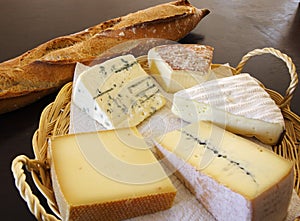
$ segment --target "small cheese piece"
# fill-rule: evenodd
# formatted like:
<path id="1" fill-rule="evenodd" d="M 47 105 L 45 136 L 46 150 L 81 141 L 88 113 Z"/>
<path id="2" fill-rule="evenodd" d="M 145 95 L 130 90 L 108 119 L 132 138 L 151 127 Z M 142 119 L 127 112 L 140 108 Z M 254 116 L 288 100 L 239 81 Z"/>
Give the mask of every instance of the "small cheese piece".
<path id="1" fill-rule="evenodd" d="M 176 194 L 176 190 L 161 166 L 136 130 L 127 128 L 114 131 L 103 131 L 95 133 L 86 133 L 60 136 L 51 138 L 49 148 L 49 153 L 51 165 L 51 174 L 55 196 L 59 208 L 60 214 L 63 220 L 95 220 L 100 221 L 121 220 L 167 209 L 171 207 Z"/>
<path id="2" fill-rule="evenodd" d="M 80 109 L 84 111 L 90 116 L 101 124 L 107 129 L 122 128 L 136 126 L 159 109 L 165 104 L 165 100 L 159 91 L 159 90 L 154 79 L 143 70 L 133 55 L 126 55 L 111 59 L 101 64 L 93 66 L 81 74 L 77 80 L 74 87 L 72 100 Z"/>
<path id="3" fill-rule="evenodd" d="M 226 131 L 223 129 L 210 123 L 201 121 L 189 125 L 179 130 L 173 131 L 163 135 L 155 141 L 160 154 L 164 157 L 164 161 L 171 165 L 171 167 L 176 169 L 178 178 L 181 179 L 196 197 L 217 220 L 244 221 L 244 220 L 261 221 L 281 221 L 286 217 L 293 190 L 293 164 L 269 150 L 253 142 Z"/>
<path id="4" fill-rule="evenodd" d="M 200 45 L 194 44 L 172 44 L 168 45 L 164 45 L 155 47 L 148 51 L 148 61 L 151 74 L 155 76 L 157 80 L 164 90 L 170 93 L 173 93 L 183 89 L 191 87 L 207 80 L 210 76 L 210 72 L 209 72 L 213 54 L 213 48 L 209 46 Z"/>
<path id="5" fill-rule="evenodd" d="M 174 94 L 172 112 L 184 120 L 190 122 L 195 122 L 200 120 L 204 120 L 212 122 L 234 133 L 251 137 L 255 137 L 264 143 L 272 145 L 277 144 L 284 130 L 284 120 L 280 110 L 268 94 L 259 84 L 255 79 L 248 74 L 239 74 L 239 75 L 208 81 L 185 90 L 180 91 Z"/>

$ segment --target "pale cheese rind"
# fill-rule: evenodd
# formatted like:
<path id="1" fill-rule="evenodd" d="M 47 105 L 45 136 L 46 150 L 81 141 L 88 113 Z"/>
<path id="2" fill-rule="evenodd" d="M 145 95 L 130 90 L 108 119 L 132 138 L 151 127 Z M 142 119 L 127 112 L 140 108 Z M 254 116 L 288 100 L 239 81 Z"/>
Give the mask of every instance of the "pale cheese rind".
<path id="1" fill-rule="evenodd" d="M 193 44 L 172 44 L 168 45 L 157 46 L 148 51 L 148 60 L 150 72 L 154 76 L 161 86 L 166 92 L 173 93 L 183 89 L 191 87 L 205 81 L 209 79 L 210 73 L 209 72 L 213 54 L 213 48 L 209 46 Z"/>
<path id="2" fill-rule="evenodd" d="M 287 210 L 291 199 L 293 188 L 293 164 L 272 152 L 259 145 L 224 130 L 210 123 L 204 122 L 199 122 L 188 125 L 180 130 L 173 131 L 163 135 L 155 140 L 156 146 L 166 162 L 175 170 L 177 175 L 195 195 L 197 198 L 217 220 L 235 220 L 239 221 L 248 220 L 283 220 L 287 214 Z"/>
<path id="3" fill-rule="evenodd" d="M 73 91 L 72 101 L 83 111 L 98 122 L 103 125 L 104 128 L 108 129 L 132 127 L 137 125 L 165 105 L 165 100 L 155 83 L 154 79 L 145 72 L 134 57 L 133 55 L 124 55 L 108 60 L 101 64 L 93 66 L 81 74 L 76 81 Z"/>
<path id="4" fill-rule="evenodd" d="M 176 190 L 161 166 L 135 129 L 122 129 L 115 131 L 105 131 L 94 133 L 89 133 L 69 135 L 50 138 L 49 152 L 51 167 L 51 176 L 56 200 L 59 208 L 60 214 L 63 220 L 122 220 L 167 209 L 171 207 L 176 194 Z M 136 174 L 132 171 L 137 171 Z"/>
<path id="5" fill-rule="evenodd" d="M 277 144 L 285 129 L 284 120 L 279 108 L 264 89 L 263 89 L 255 79 L 248 74 L 239 74 L 239 75 L 208 81 L 185 90 L 180 91 L 174 94 L 172 112 L 184 120 L 190 122 L 195 122 L 200 120 L 204 120 L 212 122 L 234 133 L 250 137 L 254 137 L 267 144 L 273 145 Z"/>

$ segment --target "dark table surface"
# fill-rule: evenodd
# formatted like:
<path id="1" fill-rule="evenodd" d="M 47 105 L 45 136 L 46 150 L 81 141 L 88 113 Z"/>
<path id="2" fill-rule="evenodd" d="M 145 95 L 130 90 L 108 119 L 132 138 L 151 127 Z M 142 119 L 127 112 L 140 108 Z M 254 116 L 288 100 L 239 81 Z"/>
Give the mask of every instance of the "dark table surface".
<path id="1" fill-rule="evenodd" d="M 257 0 L 249 1 L 243 0 L 239 1 L 231 0 L 226 1 L 210 0 L 190 0 L 198 8 L 207 8 L 212 11 L 182 42 L 206 44 L 215 47 L 213 63 L 228 63 L 232 66 L 236 66 L 244 54 L 256 48 L 273 47 L 289 55 L 297 67 L 300 68 L 300 9 L 298 0 L 271 0 L 265 1 Z M 118 17 L 122 15 L 167 1 L 159 0 L 146 0 L 142 1 L 128 0 L 112 0 L 108 1 L 92 0 L 49 0 L 45 1 L 33 0 L 24 1 L 14 0 L 2 0 L 0 10 L 0 62 L 14 57 L 52 38 L 76 32 L 114 17 Z M 21 198 L 15 187 L 14 182 L 10 168 L 12 160 L 19 154 L 24 154 L 34 159 L 31 143 L 32 135 L 37 128 L 40 114 L 46 105 L 53 101 L 55 94 L 54 94 L 22 109 L 6 114 L 0 115 L 0 163 L 1 179 L 0 197 L 1 201 L 0 214 L 1 220 L 34 220 L 25 203 Z M 269 55 L 263 55 L 252 59 L 248 62 L 244 70 L 262 81 L 266 86 L 283 94 L 289 83 L 289 74 L 283 62 Z M 293 111 L 300 115 L 300 90 L 297 88 L 291 106 Z M 33 188 L 34 193 L 38 194 L 39 198 L 44 202 L 37 190 Z"/>

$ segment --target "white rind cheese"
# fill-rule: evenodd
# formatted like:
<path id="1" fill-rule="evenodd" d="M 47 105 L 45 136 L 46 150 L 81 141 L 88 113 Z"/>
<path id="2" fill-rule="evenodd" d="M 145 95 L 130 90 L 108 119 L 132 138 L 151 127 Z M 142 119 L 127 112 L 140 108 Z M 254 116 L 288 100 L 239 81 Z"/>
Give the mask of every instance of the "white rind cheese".
<path id="1" fill-rule="evenodd" d="M 144 71 L 132 55 L 126 55 L 124 56 L 116 57 L 101 64 L 93 66 L 81 74 L 78 78 L 75 85 L 72 100 L 79 108 L 101 124 L 107 129 L 122 128 L 136 126 L 159 109 L 165 104 L 165 99 L 161 94 L 153 79 Z"/>
<path id="2" fill-rule="evenodd" d="M 49 142 L 49 160 L 51 164 L 51 175 L 55 196 L 59 209 L 62 220 L 74 220 L 81 221 L 95 220 L 99 221 L 122 220 L 167 209 L 171 207 L 177 191 L 143 139 L 134 128 L 130 129 L 126 128 L 117 130 L 59 136 L 51 138 Z"/>
<path id="3" fill-rule="evenodd" d="M 168 45 L 164 45 L 155 47 L 148 51 L 148 61 L 151 74 L 153 74 L 159 83 L 166 92 L 173 93 L 183 89 L 191 87 L 207 80 L 210 76 L 210 72 L 209 72 L 213 54 L 213 48 L 209 46 L 200 45 L 194 44 L 172 44 Z"/>
<path id="4" fill-rule="evenodd" d="M 225 128 L 231 132 L 250 137 L 254 136 L 261 141 L 267 144 L 276 145 L 285 129 L 283 117 L 279 108 L 267 93 L 258 83 L 254 78 L 247 74 L 240 74 L 235 76 L 209 81 L 179 92 L 175 93 L 173 101 L 172 112 L 184 120 L 190 122 L 195 122 L 201 120 L 211 121 L 220 126 Z"/>
<path id="5" fill-rule="evenodd" d="M 286 217 L 288 207 L 291 199 L 293 188 L 293 164 L 265 148 L 252 142 L 224 130 L 210 123 L 200 121 L 189 125 L 179 130 L 167 133 L 156 139 L 157 148 L 164 159 L 176 172 L 177 176 L 180 178 L 196 197 L 217 220 L 245 221 L 243 220 L 272 221 L 282 220 Z"/>

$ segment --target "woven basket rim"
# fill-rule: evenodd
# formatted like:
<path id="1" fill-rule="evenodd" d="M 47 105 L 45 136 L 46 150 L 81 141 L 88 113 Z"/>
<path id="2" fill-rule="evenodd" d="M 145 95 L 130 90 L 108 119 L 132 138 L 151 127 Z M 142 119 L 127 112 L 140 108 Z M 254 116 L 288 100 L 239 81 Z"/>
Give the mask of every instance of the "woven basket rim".
<path id="1" fill-rule="evenodd" d="M 12 168 L 16 181 L 18 178 L 18 174 L 23 174 L 22 166 L 26 165 L 32 173 L 33 180 L 40 191 L 45 197 L 51 209 L 57 217 L 60 217 L 58 207 L 56 203 L 51 183 L 51 179 L 49 169 L 49 165 L 47 159 L 47 139 L 52 136 L 66 134 L 68 133 L 71 97 L 72 89 L 72 81 L 63 87 L 58 94 L 54 102 L 50 103 L 44 110 L 41 115 L 39 127 L 34 134 L 32 141 L 35 159 L 30 159 L 25 156 L 18 156 L 13 163 Z M 291 82 L 284 97 L 275 91 L 266 88 L 262 85 L 265 89 L 275 101 L 277 105 L 281 108 L 286 124 L 287 129 L 281 144 L 274 147 L 273 150 L 278 154 L 288 159 L 295 159 L 295 189 L 300 197 L 300 180 L 299 176 L 300 172 L 300 153 L 299 149 L 300 131 L 300 118 L 290 110 L 290 102 L 298 82 L 298 78 L 294 64 L 288 56 L 273 48 L 265 48 L 263 49 L 255 49 L 244 56 L 239 64 L 236 68 L 228 67 L 234 75 L 241 73 L 244 66 L 249 59 L 254 56 L 267 53 L 270 53 L 286 62 L 291 78 Z M 38 205 L 37 207 L 39 211 L 31 211 L 38 219 L 57 220 L 54 216 L 48 214 L 44 211 L 42 206 Z M 17 185 L 21 195 L 25 195 L 25 191 L 26 181 L 24 180 L 24 186 L 23 184 Z M 29 196 L 26 196 L 29 200 L 28 204 L 37 205 L 33 194 L 29 194 Z M 292 153 L 284 153 L 287 145 L 291 146 L 292 150 L 288 150 Z M 140 57 L 139 61 L 143 67 L 143 62 L 147 62 L 144 57 Z M 215 68 L 220 66 L 220 64 L 213 64 L 212 67 Z"/>

